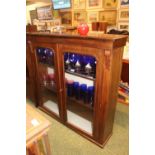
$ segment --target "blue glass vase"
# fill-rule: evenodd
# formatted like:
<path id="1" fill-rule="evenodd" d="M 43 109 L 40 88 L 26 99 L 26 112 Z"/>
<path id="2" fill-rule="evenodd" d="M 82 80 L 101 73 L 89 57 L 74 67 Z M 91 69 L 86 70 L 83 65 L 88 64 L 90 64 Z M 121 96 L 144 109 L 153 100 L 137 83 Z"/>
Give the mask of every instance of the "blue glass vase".
<path id="1" fill-rule="evenodd" d="M 92 105 L 93 105 L 94 95 L 94 86 L 89 86 L 87 90 L 87 103 L 91 104 Z"/>
<path id="2" fill-rule="evenodd" d="M 67 94 L 69 97 L 73 97 L 73 85 L 74 81 L 70 80 L 72 81 L 67 81 Z"/>
<path id="3" fill-rule="evenodd" d="M 80 99 L 80 87 L 79 82 L 74 82 L 73 85 L 73 92 L 74 96 L 76 99 Z"/>
<path id="4" fill-rule="evenodd" d="M 85 84 L 81 84 L 80 87 L 80 99 L 84 101 L 86 104 L 87 96 L 87 85 Z"/>
<path id="5" fill-rule="evenodd" d="M 54 63 L 54 54 L 52 50 L 48 49 L 46 49 L 46 60 L 47 64 L 52 65 L 53 67 Z"/>
<path id="6" fill-rule="evenodd" d="M 75 72 L 75 65 L 77 61 L 77 55 L 73 53 L 70 53 L 69 58 L 70 63 L 71 67 L 71 71 Z"/>

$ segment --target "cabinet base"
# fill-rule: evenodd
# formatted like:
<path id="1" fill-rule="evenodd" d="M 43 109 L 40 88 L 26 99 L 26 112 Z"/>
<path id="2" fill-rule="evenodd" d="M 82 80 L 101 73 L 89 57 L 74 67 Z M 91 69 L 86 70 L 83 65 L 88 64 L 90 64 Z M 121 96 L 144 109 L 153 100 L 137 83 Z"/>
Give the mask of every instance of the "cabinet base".
<path id="1" fill-rule="evenodd" d="M 112 135 L 112 133 L 107 137 L 103 144 L 100 143 L 94 140 L 92 136 L 91 138 L 91 136 L 86 134 L 75 127 L 66 122 L 67 123 L 63 123 L 63 121 L 54 114 L 45 108 L 41 106 L 37 107 L 44 112 L 49 115 L 53 118 L 57 120 L 59 122 L 63 124 L 70 129 L 72 129 L 72 130 L 88 140 L 92 142 L 98 146 L 102 148 L 104 148 L 105 144 L 107 143 L 109 139 Z"/>

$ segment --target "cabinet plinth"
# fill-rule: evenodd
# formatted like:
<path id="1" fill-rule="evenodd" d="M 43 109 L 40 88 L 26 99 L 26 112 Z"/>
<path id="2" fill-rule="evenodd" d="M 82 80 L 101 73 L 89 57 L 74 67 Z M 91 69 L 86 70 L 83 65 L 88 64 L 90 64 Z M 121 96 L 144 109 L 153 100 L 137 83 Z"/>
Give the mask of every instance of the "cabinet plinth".
<path id="1" fill-rule="evenodd" d="M 99 146 L 102 148 L 112 134 L 113 125 L 118 93 L 117 92 L 120 79 L 122 63 L 123 50 L 127 40 L 127 36 L 101 34 L 95 35 L 88 34 L 88 36 L 81 36 L 77 34 L 64 33 L 60 34 L 56 33 L 27 33 L 27 46 L 31 51 L 34 67 L 32 71 L 36 73 L 35 82 L 35 93 L 37 97 L 36 105 L 41 109 L 49 114 L 65 125 Z"/>

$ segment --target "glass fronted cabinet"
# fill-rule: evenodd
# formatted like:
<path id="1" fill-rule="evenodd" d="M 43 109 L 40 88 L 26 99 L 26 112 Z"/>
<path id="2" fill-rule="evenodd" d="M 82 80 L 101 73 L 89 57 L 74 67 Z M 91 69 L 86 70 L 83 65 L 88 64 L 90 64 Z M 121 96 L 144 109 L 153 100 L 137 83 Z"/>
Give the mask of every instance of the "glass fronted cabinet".
<path id="1" fill-rule="evenodd" d="M 56 56 L 55 49 L 51 47 L 41 46 L 37 46 L 35 49 L 36 60 L 37 64 L 37 75 L 38 87 L 39 101 L 39 105 L 41 106 L 58 117 L 60 117 L 59 108 L 58 92 L 57 81 L 55 77 L 57 76 L 57 73 L 55 68 L 56 64 Z"/>
<path id="2" fill-rule="evenodd" d="M 70 45 L 71 46 L 64 45 L 60 45 L 59 50 L 61 54 L 60 58 L 62 58 L 60 61 L 62 66 L 60 69 L 62 74 L 61 77 L 63 91 L 64 97 L 64 115 L 65 119 L 64 120 L 67 125 L 68 126 L 74 129 L 81 134 L 87 135 L 89 137 L 96 140 L 99 132 L 98 129 L 98 120 L 96 120 L 98 114 L 97 109 L 99 105 L 97 101 L 100 96 L 100 94 L 97 95 L 98 90 L 99 92 L 99 88 L 97 85 L 99 84 L 97 78 L 99 79 L 101 74 L 99 65 L 100 66 L 102 65 L 102 61 L 99 60 L 103 58 L 102 51 L 99 49 L 92 48 L 86 47 L 81 47 L 77 45 L 76 46 Z"/>
<path id="3" fill-rule="evenodd" d="M 108 35 L 82 36 L 70 34 L 61 34 L 51 33 L 47 34 L 37 33 L 29 33 L 27 36 L 27 40 L 31 42 L 31 48 L 34 56 L 33 59 L 35 66 L 34 72 L 36 73 L 36 85 L 37 103 L 40 109 L 44 111 L 68 127 L 99 146 L 103 147 L 111 135 L 112 133 L 115 112 L 117 100 L 117 93 L 120 77 L 123 52 L 123 48 L 126 43 L 127 36 Z"/>
<path id="4" fill-rule="evenodd" d="M 92 135 L 93 130 L 93 126 L 94 106 L 94 101 L 95 87 L 96 67 L 96 62 L 97 64 L 95 57 L 89 55 L 85 55 L 77 53 L 74 51 L 65 51 L 64 54 L 64 65 L 65 71 L 64 69 L 65 79 L 65 84 L 66 90 L 65 88 L 66 101 L 67 121 L 69 123 L 78 128 L 91 135 Z"/>

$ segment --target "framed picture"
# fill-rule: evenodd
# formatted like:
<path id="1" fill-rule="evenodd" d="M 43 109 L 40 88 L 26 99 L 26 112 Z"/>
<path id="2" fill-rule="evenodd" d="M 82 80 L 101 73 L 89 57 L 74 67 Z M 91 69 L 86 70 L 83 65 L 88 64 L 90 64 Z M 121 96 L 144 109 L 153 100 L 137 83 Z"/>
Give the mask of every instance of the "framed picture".
<path id="1" fill-rule="evenodd" d="M 89 0 L 85 1 L 88 3 L 86 3 L 87 9 L 93 9 L 102 8 L 102 0 Z"/>
<path id="2" fill-rule="evenodd" d="M 86 11 L 74 11 L 73 24 L 74 25 L 76 26 L 77 25 L 82 22 L 86 22 L 87 20 L 87 15 Z"/>
<path id="3" fill-rule="evenodd" d="M 37 11 L 35 10 L 31 10 L 30 13 L 31 24 L 35 24 L 33 23 L 34 19 L 38 19 L 37 15 Z"/>
<path id="4" fill-rule="evenodd" d="M 52 11 L 51 6 L 44 6 L 46 7 L 41 7 L 37 8 L 37 15 L 39 20 L 48 20 L 53 18 L 52 13 Z"/>
<path id="5" fill-rule="evenodd" d="M 76 9 L 85 9 L 86 7 L 86 0 L 73 0 L 73 8 Z"/>
<path id="6" fill-rule="evenodd" d="M 97 22 L 98 20 L 98 12 L 96 11 L 89 11 L 91 12 L 87 12 L 87 21 L 88 23 Z"/>
<path id="7" fill-rule="evenodd" d="M 129 0 L 120 0 L 120 7 L 128 7 L 129 5 Z"/>
<path id="8" fill-rule="evenodd" d="M 127 22 L 118 22 L 118 27 L 117 25 L 118 30 L 125 30 L 129 31 L 129 23 Z"/>
<path id="9" fill-rule="evenodd" d="M 120 9 L 119 12 L 119 20 L 123 20 L 128 21 L 129 19 L 129 10 L 127 9 Z"/>
<path id="10" fill-rule="evenodd" d="M 103 11 L 100 11 L 99 14 L 99 21 L 108 22 L 108 25 L 116 25 L 117 13 L 117 11 L 115 10 L 107 10 Z"/>
<path id="11" fill-rule="evenodd" d="M 71 25 L 72 23 L 72 13 L 69 11 L 65 11 L 67 12 L 60 12 L 61 19 L 61 23 L 64 25 Z"/>
<path id="12" fill-rule="evenodd" d="M 104 0 L 104 8 L 107 9 L 116 9 L 117 8 L 118 0 Z"/>

